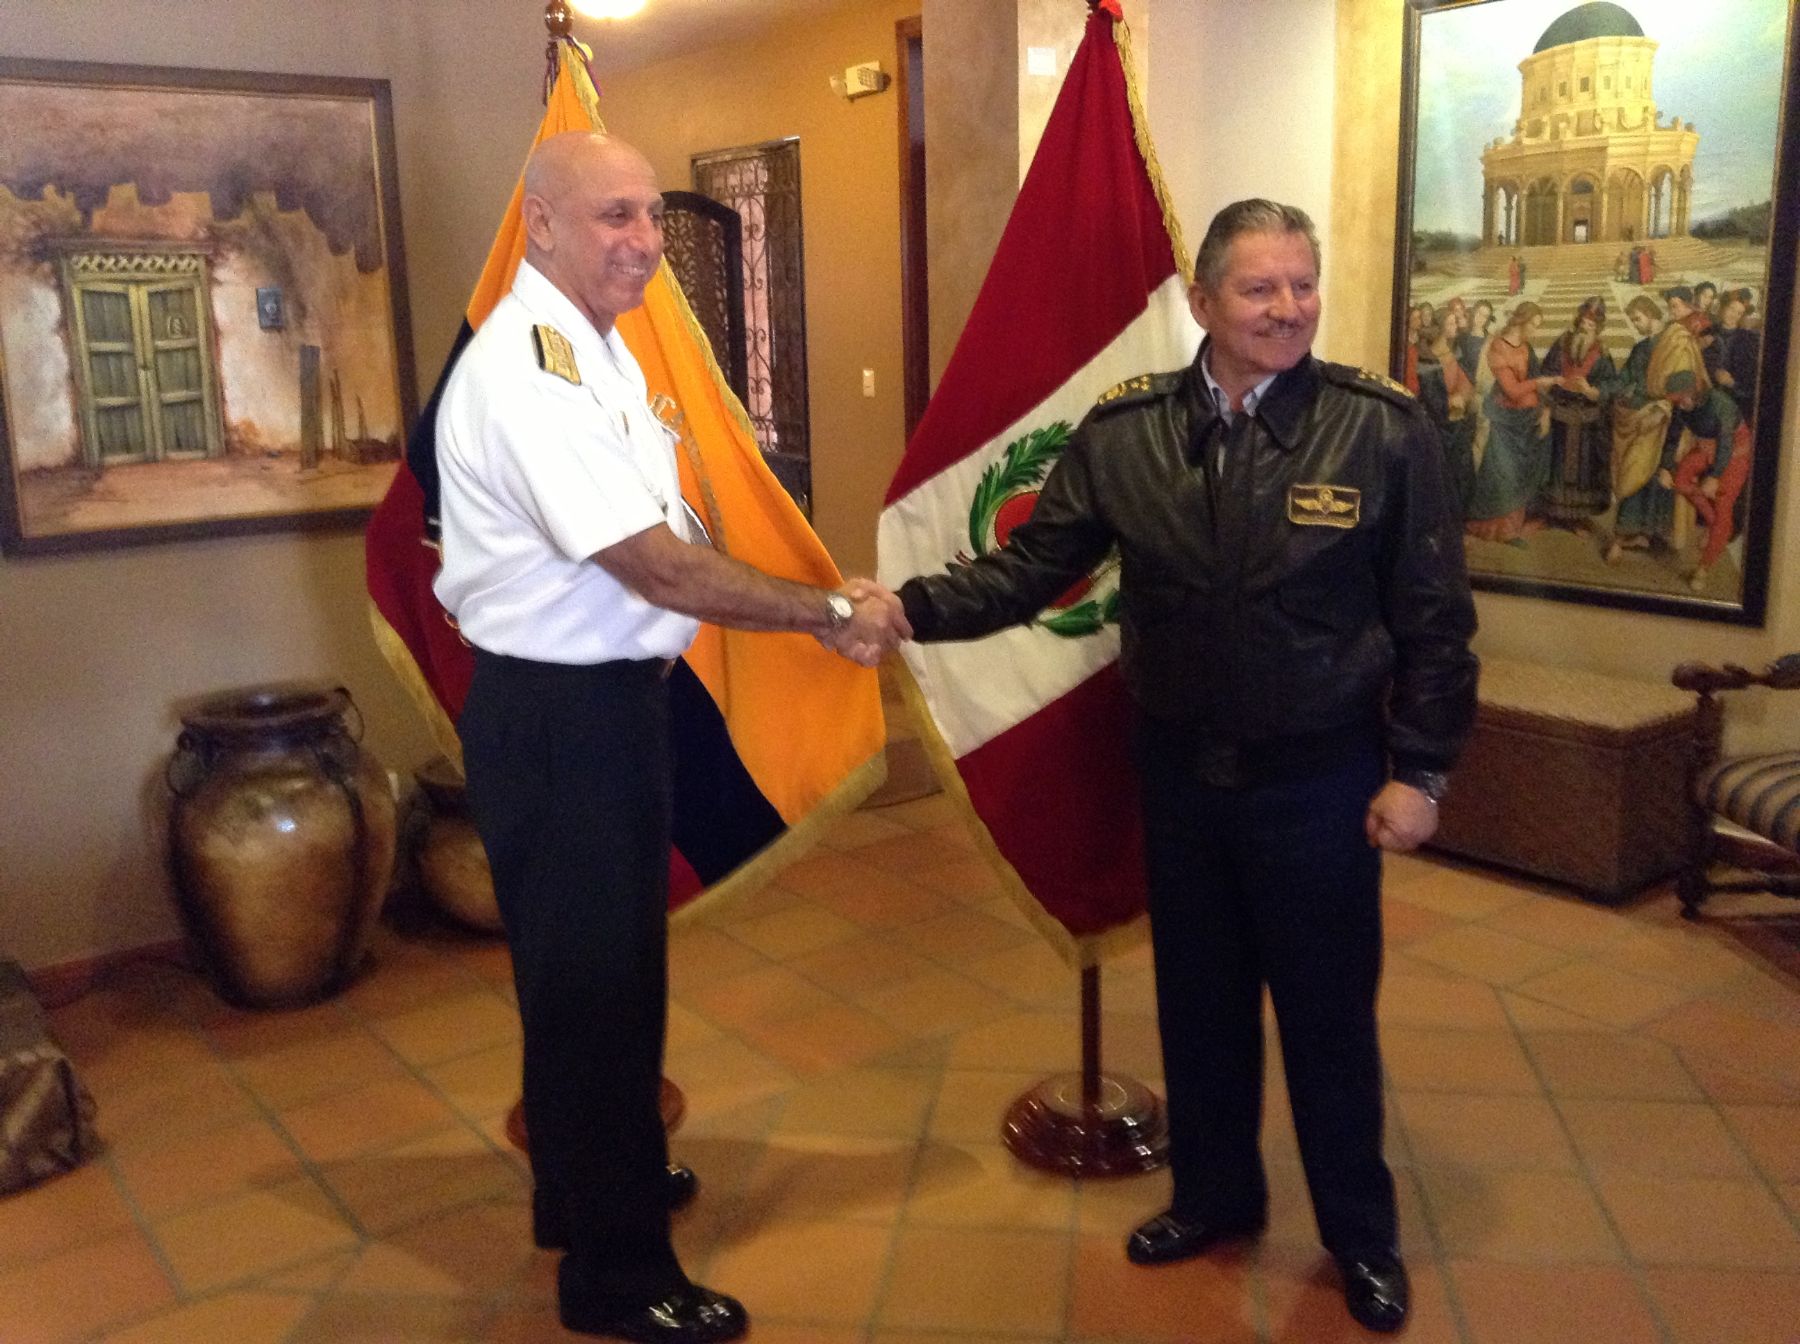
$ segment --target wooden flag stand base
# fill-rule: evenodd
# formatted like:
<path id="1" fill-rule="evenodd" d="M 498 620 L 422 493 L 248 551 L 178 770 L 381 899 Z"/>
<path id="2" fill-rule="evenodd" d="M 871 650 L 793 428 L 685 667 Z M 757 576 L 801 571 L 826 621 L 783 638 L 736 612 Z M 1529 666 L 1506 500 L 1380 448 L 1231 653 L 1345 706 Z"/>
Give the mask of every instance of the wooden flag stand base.
<path id="1" fill-rule="evenodd" d="M 1082 1072 L 1050 1076 L 1037 1084 L 1012 1103 L 1002 1124 L 1002 1138 L 1009 1150 L 1028 1165 L 1064 1175 L 1090 1177 L 1135 1175 L 1167 1165 L 1168 1129 L 1163 1103 L 1147 1088 L 1132 1078 L 1100 1073 L 1099 968 L 1090 966 L 1081 971 Z"/>
<path id="2" fill-rule="evenodd" d="M 666 1132 L 673 1134 L 678 1129 L 685 1116 L 686 1106 L 685 1097 L 679 1087 L 665 1077 L 661 1081 L 659 1107 Z M 520 1151 L 529 1152 L 529 1139 L 521 1098 L 510 1111 L 505 1122 L 506 1137 Z"/>

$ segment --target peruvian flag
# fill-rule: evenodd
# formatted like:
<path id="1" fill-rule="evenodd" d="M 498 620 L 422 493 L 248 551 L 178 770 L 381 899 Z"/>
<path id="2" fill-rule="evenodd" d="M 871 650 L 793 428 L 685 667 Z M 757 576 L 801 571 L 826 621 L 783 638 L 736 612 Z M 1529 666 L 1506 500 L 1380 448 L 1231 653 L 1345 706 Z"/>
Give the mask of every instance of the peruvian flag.
<path id="1" fill-rule="evenodd" d="M 1096 5 L 961 339 L 889 488 L 879 530 L 879 575 L 889 585 L 995 550 L 1032 510 L 1037 491 L 1073 430 L 1101 394 L 1128 378 L 1188 365 L 1200 339 L 1184 294 L 1189 268 L 1131 84 L 1128 37 L 1115 0 Z M 1037 921 L 1071 960 L 1090 965 L 1104 949 L 1102 935 L 1127 925 L 1145 909 L 1145 890 L 1136 776 L 1129 759 L 1129 706 L 1118 670 L 1117 567 L 1110 561 L 1065 593 L 1032 623 L 976 641 L 903 647 L 928 719 L 927 742 L 952 793 L 962 792 L 1016 889 L 1050 919 Z"/>

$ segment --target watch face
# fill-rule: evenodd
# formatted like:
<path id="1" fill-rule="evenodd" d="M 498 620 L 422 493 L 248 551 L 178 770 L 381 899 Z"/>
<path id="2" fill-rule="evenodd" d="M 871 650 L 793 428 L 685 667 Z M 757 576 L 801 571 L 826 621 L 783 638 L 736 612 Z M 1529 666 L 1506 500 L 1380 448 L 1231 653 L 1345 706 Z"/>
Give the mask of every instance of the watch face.
<path id="1" fill-rule="evenodd" d="M 847 597 L 839 593 L 831 593 L 827 600 L 829 609 L 833 622 L 840 625 L 848 622 L 854 615 L 853 605 Z"/>

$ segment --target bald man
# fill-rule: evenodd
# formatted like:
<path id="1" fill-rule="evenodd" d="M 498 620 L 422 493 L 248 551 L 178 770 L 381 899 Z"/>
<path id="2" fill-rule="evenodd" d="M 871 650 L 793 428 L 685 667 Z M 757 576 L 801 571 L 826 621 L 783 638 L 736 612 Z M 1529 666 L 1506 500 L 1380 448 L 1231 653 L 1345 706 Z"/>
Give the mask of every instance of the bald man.
<path id="1" fill-rule="evenodd" d="M 559 1316 L 575 1332 L 681 1344 L 736 1338 L 748 1327 L 741 1303 L 688 1281 L 669 1242 L 670 1169 L 658 1104 L 666 1014 L 666 913 L 672 801 L 667 676 L 703 621 L 750 629 L 810 632 L 834 650 L 870 665 L 907 630 L 894 597 L 865 580 L 834 592 L 776 578 L 715 552 L 681 501 L 672 437 L 648 409 L 645 379 L 613 324 L 639 302 L 662 257 L 662 200 L 649 162 L 619 139 L 577 132 L 543 141 L 526 166 L 522 211 L 528 246 L 514 284 L 467 346 L 446 385 L 437 419 L 443 558 L 435 592 L 474 648 L 475 674 L 460 721 L 469 801 L 489 858 L 512 955 L 524 1040 L 524 1097 L 534 1183 L 534 1235 L 540 1245 L 566 1251 L 559 1268 Z"/>

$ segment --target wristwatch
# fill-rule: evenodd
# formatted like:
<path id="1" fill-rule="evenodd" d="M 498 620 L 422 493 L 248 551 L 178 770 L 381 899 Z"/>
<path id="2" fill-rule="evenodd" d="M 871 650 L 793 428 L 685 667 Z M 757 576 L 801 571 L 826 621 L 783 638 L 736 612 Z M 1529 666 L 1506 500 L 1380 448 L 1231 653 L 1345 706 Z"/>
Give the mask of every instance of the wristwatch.
<path id="1" fill-rule="evenodd" d="M 833 591 L 826 594 L 826 619 L 828 632 L 836 633 L 850 623 L 854 615 L 854 607 L 849 598 L 841 593 Z"/>
<path id="2" fill-rule="evenodd" d="M 1446 772 L 1429 770 L 1410 770 L 1396 777 L 1398 781 L 1421 791 L 1434 806 L 1441 804 L 1449 790 L 1450 779 Z"/>

